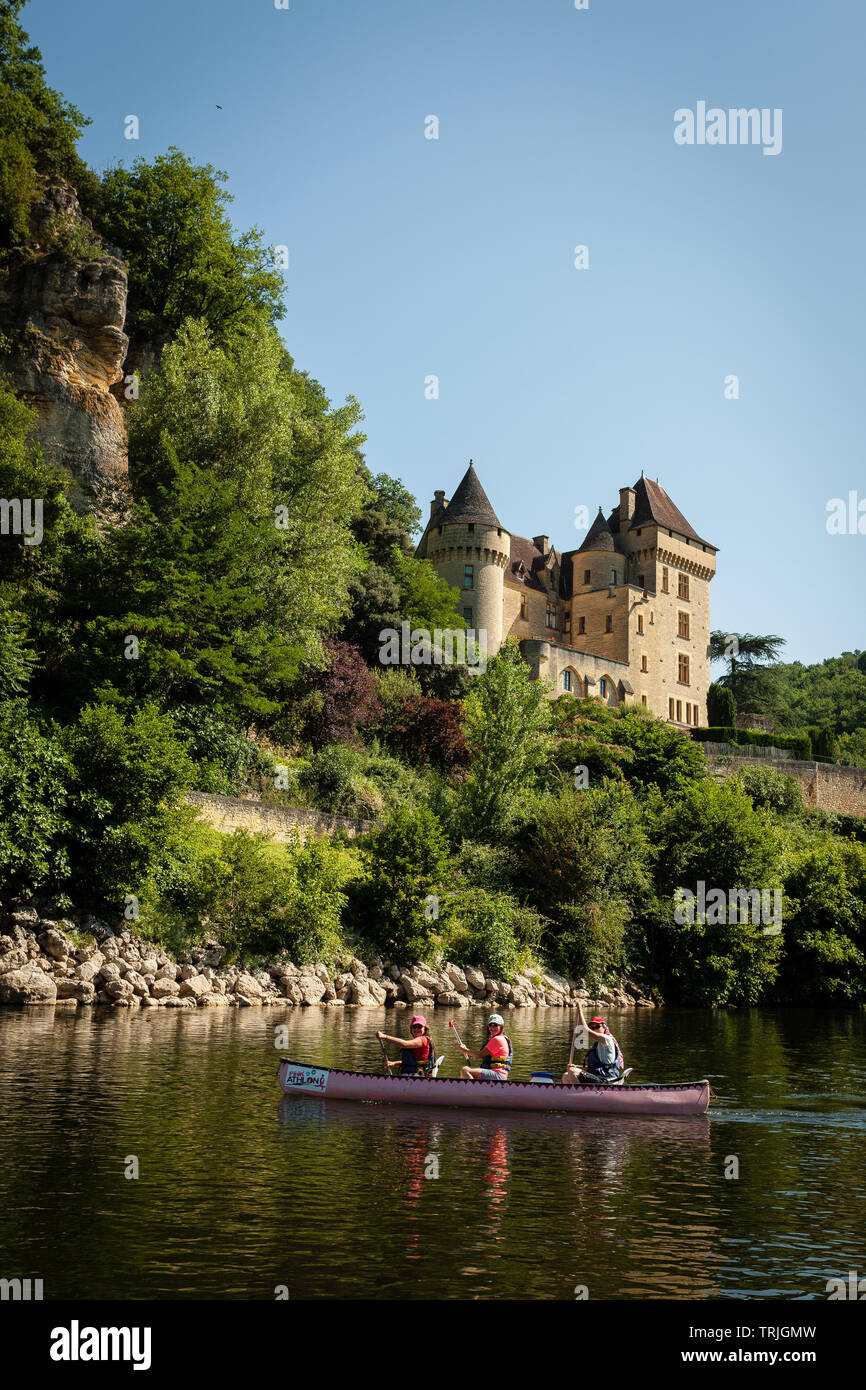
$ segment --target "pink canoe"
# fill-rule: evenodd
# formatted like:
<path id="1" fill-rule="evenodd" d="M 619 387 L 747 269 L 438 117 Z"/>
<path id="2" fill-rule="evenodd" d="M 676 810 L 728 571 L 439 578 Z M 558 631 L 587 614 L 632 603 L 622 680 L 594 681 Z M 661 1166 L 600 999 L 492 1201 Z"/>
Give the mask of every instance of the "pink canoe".
<path id="1" fill-rule="evenodd" d="M 280 1063 L 279 1082 L 285 1094 L 315 1095 L 334 1099 L 519 1110 L 582 1112 L 613 1114 L 700 1115 L 706 1113 L 709 1103 L 709 1081 L 666 1085 L 569 1085 L 519 1081 L 495 1082 L 380 1075 L 313 1066 L 283 1058 Z"/>

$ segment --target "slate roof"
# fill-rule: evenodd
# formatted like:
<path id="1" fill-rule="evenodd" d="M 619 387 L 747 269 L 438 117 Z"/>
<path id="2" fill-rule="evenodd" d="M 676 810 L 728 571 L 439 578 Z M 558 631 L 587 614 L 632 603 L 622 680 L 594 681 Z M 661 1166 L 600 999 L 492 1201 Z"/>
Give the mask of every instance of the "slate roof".
<path id="1" fill-rule="evenodd" d="M 531 539 L 511 534 L 510 563 L 505 577 L 546 593 L 546 586 L 539 576 L 544 564 L 544 556 Z M 521 562 L 524 568 L 522 575 L 520 571 Z"/>
<path id="2" fill-rule="evenodd" d="M 449 523 L 474 523 L 492 527 L 500 528 L 501 524 L 479 480 L 471 459 L 469 467 L 444 512 L 439 512 L 431 520 L 431 525 L 442 524 L 443 519 Z"/>
<path id="3" fill-rule="evenodd" d="M 696 533 L 659 483 L 642 476 L 634 485 L 635 499 L 635 510 L 628 529 L 632 530 L 645 525 L 656 524 L 705 545 L 711 544 Z M 617 506 L 607 520 L 612 533 L 620 532 L 619 510 Z"/>
<path id="4" fill-rule="evenodd" d="M 611 527 L 605 518 L 601 506 L 599 511 L 577 553 L 592 551 L 615 552 L 615 546 Z"/>

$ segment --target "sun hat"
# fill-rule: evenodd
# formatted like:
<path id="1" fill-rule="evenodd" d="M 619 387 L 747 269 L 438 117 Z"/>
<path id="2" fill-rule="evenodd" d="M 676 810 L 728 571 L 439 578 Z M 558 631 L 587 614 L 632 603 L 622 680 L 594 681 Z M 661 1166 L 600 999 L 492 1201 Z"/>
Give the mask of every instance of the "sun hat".
<path id="1" fill-rule="evenodd" d="M 501 1015 L 497 1014 L 492 1014 L 488 1019 L 488 1026 L 493 1025 L 498 1025 L 504 1027 L 504 1021 Z"/>
<path id="2" fill-rule="evenodd" d="M 410 1026 L 420 1025 L 423 1026 L 427 1026 L 427 1021 L 425 1016 L 421 1015 L 417 1015 L 412 1017 Z"/>

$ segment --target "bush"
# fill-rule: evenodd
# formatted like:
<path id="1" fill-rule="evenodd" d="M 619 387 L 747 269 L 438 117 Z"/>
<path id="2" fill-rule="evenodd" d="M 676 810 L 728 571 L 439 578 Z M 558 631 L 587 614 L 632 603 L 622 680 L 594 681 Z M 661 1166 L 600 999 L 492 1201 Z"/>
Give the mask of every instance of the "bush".
<path id="1" fill-rule="evenodd" d="M 436 895 L 447 865 L 447 847 L 441 826 L 431 811 L 423 806 L 413 810 L 399 809 L 392 813 L 381 829 L 374 833 L 361 849 L 368 877 L 360 896 L 368 926 L 368 934 L 375 945 L 401 963 L 423 959 L 434 938 L 435 919 L 427 903 L 428 895 Z"/>
<path id="2" fill-rule="evenodd" d="M 440 918 L 441 944 L 443 951 L 457 964 L 483 966 L 499 978 L 509 979 L 533 964 L 533 950 L 537 948 L 541 933 L 541 920 L 531 909 L 521 907 L 510 894 L 470 887 L 444 900 Z"/>
<path id="3" fill-rule="evenodd" d="M 795 778 L 781 774 L 768 767 L 753 765 L 742 768 L 737 779 L 756 807 L 764 807 L 784 816 L 798 814 L 803 810 L 804 806 L 801 789 Z"/>
<path id="4" fill-rule="evenodd" d="M 416 764 L 433 764 L 449 772 L 469 765 L 469 755 L 462 729 L 463 720 L 461 707 L 453 702 L 433 697 L 415 695 L 407 698 L 390 716 L 382 731 L 389 743 L 404 757 Z"/>
<path id="5" fill-rule="evenodd" d="M 715 684 L 711 684 L 708 689 L 707 698 L 707 721 L 710 726 L 720 726 L 733 727 L 736 711 L 736 703 L 733 693 L 729 688 Z"/>
<path id="6" fill-rule="evenodd" d="M 216 710 L 207 706 L 184 703 L 173 705 L 169 713 L 190 756 L 200 768 L 197 781 L 203 790 L 232 795 L 264 783 L 273 788 L 275 771 L 273 759 L 252 739 L 243 735 L 220 717 Z"/>
<path id="7" fill-rule="evenodd" d="M 332 744 L 314 753 L 298 778 L 299 785 L 315 807 L 328 812 L 354 816 L 375 814 L 381 810 L 382 803 L 365 777 L 365 758 L 362 752 L 343 744 Z"/>
<path id="8" fill-rule="evenodd" d="M 627 905 L 621 901 L 566 903 L 558 911 L 550 952 L 552 965 L 570 979 L 581 978 L 593 990 L 607 986 L 627 969 L 625 951 L 626 925 L 629 915 Z"/>
<path id="9" fill-rule="evenodd" d="M 0 701 L 0 890 L 6 895 L 28 894 L 47 885 L 55 886 L 64 880 L 68 871 L 68 859 L 63 843 L 67 822 L 67 788 L 70 776 L 68 763 L 55 739 L 45 736 L 31 719 L 25 701 Z"/>
<path id="10" fill-rule="evenodd" d="M 327 637 L 323 642 L 327 663 L 323 669 L 310 672 L 302 684 L 297 712 L 304 738 L 318 747 L 326 744 L 345 743 L 356 747 L 360 745 L 359 730 L 378 721 L 382 712 L 377 697 L 377 682 L 355 646 Z"/>

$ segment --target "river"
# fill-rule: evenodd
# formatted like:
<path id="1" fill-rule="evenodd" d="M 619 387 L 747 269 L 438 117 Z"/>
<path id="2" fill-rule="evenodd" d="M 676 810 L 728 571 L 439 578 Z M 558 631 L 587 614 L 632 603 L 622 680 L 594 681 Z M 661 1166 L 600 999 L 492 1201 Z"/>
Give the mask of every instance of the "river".
<path id="1" fill-rule="evenodd" d="M 400 1032 L 408 1012 L 323 1009 L 146 1010 L 0 1009 L 0 1275 L 43 1278 L 44 1299 L 274 1299 L 276 1290 L 292 1299 L 826 1299 L 826 1280 L 866 1271 L 864 1144 L 866 1137 L 866 1030 L 863 1012 L 625 1010 L 608 1016 L 636 1082 L 709 1079 L 715 1093 L 709 1116 L 698 1118 L 543 1116 L 418 1109 L 281 1097 L 276 1075 L 279 1055 L 355 1069 L 382 1068 L 375 1028 Z M 547 1009 L 508 1011 L 518 1079 L 532 1067 L 561 1068 L 568 1057 L 569 1012 Z M 458 1059 L 442 1010 L 433 1015 L 434 1034 L 447 1052 L 442 1075 L 456 1075 Z M 482 1034 L 482 1011 L 461 1013 L 461 1032 L 476 1045 Z M 287 1027 L 287 1046 L 275 1047 L 276 1026 Z"/>

